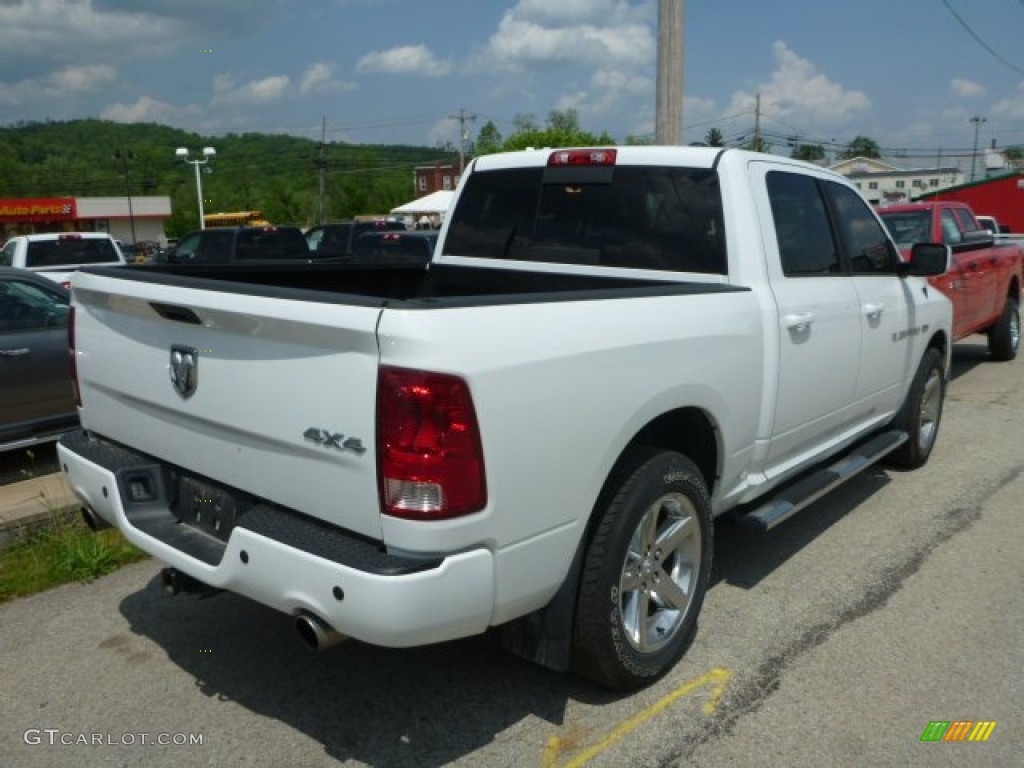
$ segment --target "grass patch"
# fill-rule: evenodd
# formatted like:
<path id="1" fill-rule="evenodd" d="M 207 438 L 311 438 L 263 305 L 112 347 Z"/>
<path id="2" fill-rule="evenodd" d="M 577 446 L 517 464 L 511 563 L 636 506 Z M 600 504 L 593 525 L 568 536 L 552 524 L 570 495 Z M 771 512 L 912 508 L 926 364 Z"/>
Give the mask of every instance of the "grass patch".
<path id="1" fill-rule="evenodd" d="M 115 529 L 106 529 L 94 534 L 81 520 L 62 521 L 55 515 L 51 525 L 29 535 L 23 540 L 0 548 L 0 603 L 37 593 L 73 581 L 88 582 L 130 563 L 145 559 L 147 555 L 132 545 Z"/>

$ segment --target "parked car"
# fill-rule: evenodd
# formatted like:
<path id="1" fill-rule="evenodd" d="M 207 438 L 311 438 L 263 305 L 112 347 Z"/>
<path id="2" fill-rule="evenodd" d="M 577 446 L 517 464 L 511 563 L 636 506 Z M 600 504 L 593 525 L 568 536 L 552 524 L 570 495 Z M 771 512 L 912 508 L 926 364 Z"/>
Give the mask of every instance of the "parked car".
<path id="1" fill-rule="evenodd" d="M 67 331 L 70 293 L 60 285 L 23 269 L 0 268 L 0 451 L 16 449 L 55 439 L 65 431 L 78 425 L 78 419 L 70 372 Z"/>
<path id="2" fill-rule="evenodd" d="M 430 262 L 439 234 L 435 231 L 411 231 L 375 231 L 365 233 L 356 238 L 353 248 L 353 260 L 357 262 L 370 263 L 392 263 L 424 265 Z"/>
<path id="3" fill-rule="evenodd" d="M 977 222 L 982 228 L 986 229 L 994 235 L 1001 234 L 1008 230 L 1005 226 L 1000 224 L 996 218 L 992 216 L 978 214 L 976 217 Z"/>
<path id="4" fill-rule="evenodd" d="M 966 203 L 952 201 L 930 201 L 881 207 L 879 213 L 905 258 L 909 258 L 912 246 L 921 242 L 944 243 L 952 249 L 952 262 L 947 273 L 932 278 L 928 281 L 953 302 L 954 340 L 958 341 L 974 333 L 986 333 L 991 356 L 998 361 L 1012 360 L 1017 354 L 1021 335 L 1019 309 L 1024 273 L 1024 249 L 1012 242 L 997 241 L 992 232 L 981 226 Z"/>
<path id="5" fill-rule="evenodd" d="M 354 255 L 354 242 L 362 235 L 369 232 L 384 232 L 407 231 L 406 223 L 396 220 L 383 220 L 361 221 L 354 220 L 315 226 L 306 232 L 306 238 L 312 258 L 331 258 L 342 260 L 351 259 Z"/>
<path id="6" fill-rule="evenodd" d="M 220 227 L 194 231 L 186 235 L 172 248 L 156 253 L 151 261 L 157 263 L 188 264 L 223 264 L 241 261 L 281 259 L 309 259 L 309 251 L 301 230 L 292 226 L 262 226 L 258 227 Z"/>
<path id="7" fill-rule="evenodd" d="M 69 288 L 71 273 L 83 266 L 120 265 L 125 264 L 125 259 L 117 243 L 109 234 L 96 232 L 73 232 L 69 233 L 48 233 L 21 235 L 10 238 L 0 252 L 0 265 L 25 269 L 39 273 L 53 281 Z"/>

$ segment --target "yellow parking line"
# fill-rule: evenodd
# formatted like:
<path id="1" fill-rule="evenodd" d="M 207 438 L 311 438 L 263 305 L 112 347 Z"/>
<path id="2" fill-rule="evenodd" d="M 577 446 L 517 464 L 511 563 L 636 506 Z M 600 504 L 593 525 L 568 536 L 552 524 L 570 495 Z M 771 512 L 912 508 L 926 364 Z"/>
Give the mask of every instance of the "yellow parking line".
<path id="1" fill-rule="evenodd" d="M 632 732 L 680 699 L 706 687 L 712 687 L 711 694 L 703 708 L 704 714 L 711 714 L 715 712 L 733 674 L 731 670 L 723 668 L 716 668 L 704 675 L 688 682 L 612 730 L 604 739 L 594 746 L 586 750 L 564 766 L 564 768 L 579 768 L 620 741 Z M 543 768 L 555 768 L 556 762 L 562 751 L 562 740 L 554 735 L 545 747 L 542 763 Z"/>

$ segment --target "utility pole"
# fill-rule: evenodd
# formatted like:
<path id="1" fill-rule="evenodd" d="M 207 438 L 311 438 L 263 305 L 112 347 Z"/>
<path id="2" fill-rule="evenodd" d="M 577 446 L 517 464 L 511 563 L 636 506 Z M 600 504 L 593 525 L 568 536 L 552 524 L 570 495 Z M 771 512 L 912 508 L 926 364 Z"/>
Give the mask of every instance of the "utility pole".
<path id="1" fill-rule="evenodd" d="M 318 224 L 325 224 L 326 194 L 326 172 L 327 168 L 326 151 L 326 116 L 322 117 L 322 128 L 321 139 L 317 162 L 319 180 L 318 213 Z"/>
<path id="2" fill-rule="evenodd" d="M 449 119 L 459 119 L 460 127 L 459 158 L 459 176 L 463 174 L 465 166 L 465 151 L 469 138 L 467 123 L 475 121 L 477 117 L 476 115 L 468 114 L 464 108 L 460 108 L 458 115 L 448 115 Z"/>
<path id="3" fill-rule="evenodd" d="M 986 118 L 977 116 L 972 116 L 969 121 L 975 124 L 974 143 L 974 147 L 972 156 L 971 177 L 972 182 L 975 180 L 976 172 L 978 149 L 980 124 L 986 122 Z"/>
<path id="4" fill-rule="evenodd" d="M 655 143 L 663 145 L 678 145 L 682 143 L 682 129 L 684 74 L 683 44 L 684 36 L 684 0 L 659 0 L 658 59 L 656 107 Z"/>
<path id="5" fill-rule="evenodd" d="M 755 151 L 762 151 L 761 124 L 761 97 L 759 91 L 756 95 L 755 110 L 755 116 L 754 137 L 752 146 Z"/>

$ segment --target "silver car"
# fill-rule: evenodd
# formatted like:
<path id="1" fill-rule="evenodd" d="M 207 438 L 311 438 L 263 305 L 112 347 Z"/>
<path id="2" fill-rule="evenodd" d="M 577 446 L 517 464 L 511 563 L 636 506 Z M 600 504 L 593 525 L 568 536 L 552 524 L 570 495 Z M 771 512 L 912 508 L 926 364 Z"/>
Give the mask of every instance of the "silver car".
<path id="1" fill-rule="evenodd" d="M 55 439 L 61 433 L 78 425 L 78 420 L 70 372 L 68 345 L 69 292 L 59 285 L 25 270 L 0 267 L 0 451 L 16 449 Z"/>

